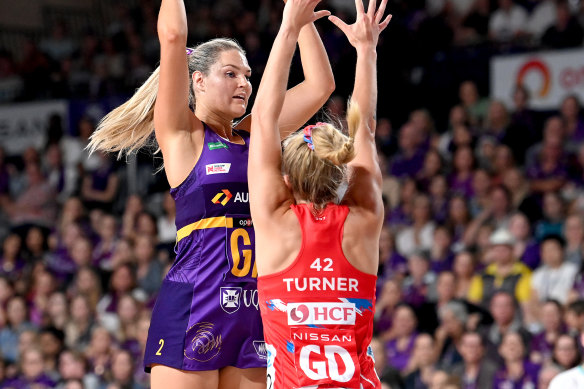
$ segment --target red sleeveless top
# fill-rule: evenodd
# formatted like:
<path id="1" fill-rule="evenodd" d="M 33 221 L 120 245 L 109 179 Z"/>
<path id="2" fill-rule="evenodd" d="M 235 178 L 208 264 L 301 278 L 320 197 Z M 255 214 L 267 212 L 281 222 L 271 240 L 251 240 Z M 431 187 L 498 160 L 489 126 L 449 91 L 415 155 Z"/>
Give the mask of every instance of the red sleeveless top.
<path id="1" fill-rule="evenodd" d="M 370 343 L 372 337 L 375 296 L 376 276 L 357 270 L 346 258 L 342 249 L 342 240 L 344 224 L 349 211 L 348 207 L 331 204 L 317 217 L 312 214 L 308 204 L 290 206 L 297 216 L 302 230 L 302 245 L 298 256 L 292 264 L 285 270 L 258 278 L 258 291 L 267 352 L 267 371 L 268 389 L 300 388 L 307 386 L 314 388 L 380 388 L 381 384 L 374 369 L 374 361 Z"/>

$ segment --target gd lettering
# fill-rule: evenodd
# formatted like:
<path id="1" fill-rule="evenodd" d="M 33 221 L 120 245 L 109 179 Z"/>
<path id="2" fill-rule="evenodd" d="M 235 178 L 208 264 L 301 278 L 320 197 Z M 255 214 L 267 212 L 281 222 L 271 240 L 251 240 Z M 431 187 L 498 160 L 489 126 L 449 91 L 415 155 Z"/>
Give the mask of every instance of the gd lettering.
<path id="1" fill-rule="evenodd" d="M 326 345 L 323 347 L 316 345 L 308 345 L 301 348 L 299 359 L 301 370 L 312 380 L 317 381 L 329 379 L 340 382 L 345 383 L 351 380 L 355 372 L 355 365 L 348 351 L 341 347 L 336 345 Z M 340 357 L 344 367 L 339 367 L 336 356 Z"/>

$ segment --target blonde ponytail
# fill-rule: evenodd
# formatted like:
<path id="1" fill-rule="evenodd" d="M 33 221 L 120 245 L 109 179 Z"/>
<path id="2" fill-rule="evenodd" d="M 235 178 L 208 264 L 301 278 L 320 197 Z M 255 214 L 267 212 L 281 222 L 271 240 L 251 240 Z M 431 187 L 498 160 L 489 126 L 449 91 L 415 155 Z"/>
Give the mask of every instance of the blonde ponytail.
<path id="1" fill-rule="evenodd" d="M 159 66 L 128 101 L 110 112 L 100 121 L 95 132 L 91 136 L 88 148 L 91 152 L 98 150 L 109 152 L 117 152 L 119 158 L 125 153 L 130 153 L 146 146 L 151 146 L 158 152 L 156 139 L 152 135 L 154 128 L 154 105 L 156 101 L 159 82 L 159 75 L 160 69 Z M 188 102 L 190 109 L 194 111 L 195 105 L 195 98 L 192 86 L 192 75 L 195 71 L 199 71 L 205 75 L 209 74 L 210 67 L 216 63 L 222 51 L 237 50 L 245 56 L 245 52 L 235 40 L 224 38 L 217 38 L 198 45 L 194 48 L 187 50 L 187 60 L 189 76 L 189 93 Z"/>
<path id="2" fill-rule="evenodd" d="M 159 76 L 159 66 L 129 100 L 106 115 L 99 123 L 96 130 L 91 136 L 88 147 L 91 153 L 97 150 L 108 152 L 118 152 L 118 158 L 125 152 L 130 153 L 146 145 L 150 141 L 154 145 L 156 144 L 151 135 L 154 129 L 153 121 L 154 111 L 154 105 L 157 95 Z"/>
<path id="3" fill-rule="evenodd" d="M 348 107 L 347 120 L 349 136 L 346 135 L 329 123 L 320 123 L 312 127 L 311 138 L 314 150 L 310 149 L 304 139 L 303 131 L 299 131 L 291 135 L 285 140 L 282 161 L 282 172 L 287 175 L 293 191 L 299 197 L 312 203 L 316 210 L 322 210 L 329 203 L 337 200 L 337 192 L 340 186 L 346 179 L 346 164 L 355 158 L 354 138 L 361 121 L 360 108 L 354 103 L 350 102 Z"/>

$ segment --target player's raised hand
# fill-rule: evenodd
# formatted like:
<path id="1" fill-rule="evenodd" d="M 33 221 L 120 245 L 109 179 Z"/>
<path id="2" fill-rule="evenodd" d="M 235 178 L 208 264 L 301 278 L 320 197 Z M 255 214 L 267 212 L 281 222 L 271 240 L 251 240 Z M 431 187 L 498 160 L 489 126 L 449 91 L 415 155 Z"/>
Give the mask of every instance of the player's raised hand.
<path id="1" fill-rule="evenodd" d="M 305 25 L 313 22 L 323 17 L 328 16 L 331 14 L 328 10 L 315 11 L 315 8 L 321 0 L 286 0 L 286 4 L 284 8 L 283 15 L 282 26 L 292 28 L 295 30 L 300 30 Z"/>
<path id="2" fill-rule="evenodd" d="M 347 37 L 352 46 L 357 47 L 370 45 L 376 47 L 379 35 L 387 26 L 393 16 L 389 15 L 382 21 L 385 10 L 387 4 L 387 0 L 382 0 L 378 9 L 376 9 L 376 0 L 369 0 L 369 5 L 367 11 L 364 10 L 363 0 L 355 0 L 357 15 L 355 23 L 348 25 L 336 16 L 329 16 L 329 20 L 339 28 Z"/>

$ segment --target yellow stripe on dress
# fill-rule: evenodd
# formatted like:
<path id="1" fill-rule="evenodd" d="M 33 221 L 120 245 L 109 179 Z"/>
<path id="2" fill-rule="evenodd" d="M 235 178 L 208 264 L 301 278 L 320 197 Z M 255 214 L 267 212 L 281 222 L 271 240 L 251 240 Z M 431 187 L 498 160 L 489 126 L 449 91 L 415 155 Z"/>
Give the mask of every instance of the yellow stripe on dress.
<path id="1" fill-rule="evenodd" d="M 233 228 L 233 218 L 229 217 L 222 216 L 218 217 L 214 217 L 202 219 L 183 227 L 177 231 L 177 236 L 176 241 L 178 242 L 184 238 L 188 236 L 195 230 L 207 229 L 212 228 Z"/>

